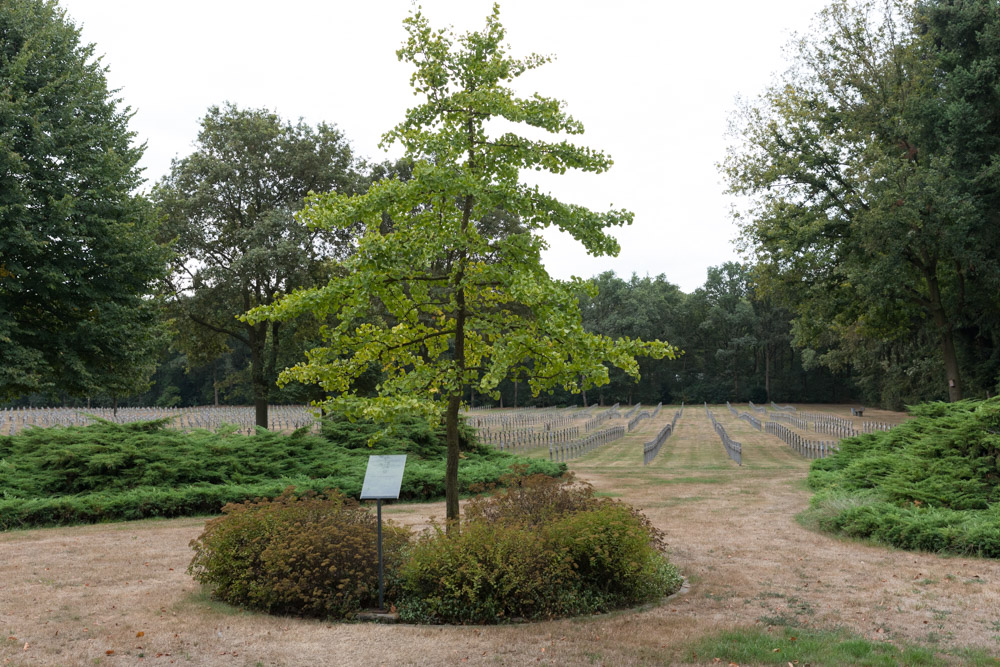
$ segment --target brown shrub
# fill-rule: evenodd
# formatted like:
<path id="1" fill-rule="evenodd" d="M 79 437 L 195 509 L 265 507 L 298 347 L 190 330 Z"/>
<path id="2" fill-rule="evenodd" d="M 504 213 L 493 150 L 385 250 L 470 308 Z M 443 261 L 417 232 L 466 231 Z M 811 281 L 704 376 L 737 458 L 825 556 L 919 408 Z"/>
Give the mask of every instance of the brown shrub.
<path id="1" fill-rule="evenodd" d="M 212 587 L 214 596 L 230 604 L 271 612 L 328 618 L 349 618 L 362 608 L 376 605 L 378 592 L 377 517 L 336 490 L 321 496 L 307 495 L 297 498 L 290 489 L 275 500 L 226 505 L 223 516 L 208 523 L 202 535 L 190 544 L 196 552 L 188 571 L 200 582 Z M 395 595 L 395 574 L 409 540 L 409 531 L 390 524 L 383 526 L 383 544 L 388 600 Z"/>

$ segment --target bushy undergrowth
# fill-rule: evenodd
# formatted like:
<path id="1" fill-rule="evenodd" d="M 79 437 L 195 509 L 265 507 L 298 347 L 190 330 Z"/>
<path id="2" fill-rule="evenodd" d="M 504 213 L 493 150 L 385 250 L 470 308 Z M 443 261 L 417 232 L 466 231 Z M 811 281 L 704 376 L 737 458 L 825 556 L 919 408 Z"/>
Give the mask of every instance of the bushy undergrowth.
<path id="1" fill-rule="evenodd" d="M 682 578 L 664 556 L 662 536 L 640 513 L 617 501 L 595 497 L 589 486 L 535 475 L 523 479 L 491 496 L 470 501 L 459 535 L 438 530 L 419 539 L 400 572 L 401 597 L 398 604 L 402 619 L 415 622 L 492 623 L 515 619 L 539 619 L 598 612 L 657 599 L 678 589 Z"/>
<path id="2" fill-rule="evenodd" d="M 808 483 L 816 491 L 809 514 L 823 529 L 853 537 L 873 539 L 903 548 L 1000 558 L 1000 447 L 1000 399 L 952 403 L 932 403 L 909 408 L 914 418 L 888 432 L 864 435 L 842 441 L 840 451 L 831 457 L 813 462 Z"/>
<path id="3" fill-rule="evenodd" d="M 325 423 L 322 437 L 299 431 L 291 435 L 261 431 L 251 436 L 238 434 L 231 428 L 182 432 L 166 428 L 163 420 L 119 425 L 105 422 L 83 427 L 32 428 L 16 436 L 0 436 L 0 529 L 34 526 L 218 513 L 225 504 L 278 495 L 291 485 L 301 492 L 335 488 L 350 496 L 359 495 L 369 454 L 408 454 L 400 499 L 427 500 L 444 496 L 444 432 L 417 418 L 397 425 L 390 435 L 376 439 L 372 448 L 366 445 L 381 429 L 371 423 L 342 421 Z M 526 464 L 533 473 L 560 474 L 565 465 L 509 455 L 479 445 L 466 430 L 458 482 L 462 490 L 499 480 L 513 465 Z"/>
<path id="4" fill-rule="evenodd" d="M 319 496 L 296 497 L 289 490 L 274 500 L 227 505 L 222 516 L 209 522 L 202 535 L 190 544 L 196 553 L 188 571 L 196 580 L 211 587 L 215 597 L 233 605 L 274 613 L 327 618 L 349 618 L 365 607 L 374 606 L 378 600 L 377 519 L 374 515 L 343 495 L 335 492 Z M 407 530 L 389 523 L 383 523 L 383 550 L 388 596 L 393 598 L 395 577 L 409 539 Z"/>
<path id="5" fill-rule="evenodd" d="M 678 589 L 682 579 L 663 554 L 662 534 L 639 512 L 622 503 L 595 497 L 590 486 L 540 475 L 524 476 L 521 469 L 504 481 L 512 486 L 489 496 L 471 500 L 459 532 L 432 531 L 413 541 L 409 532 L 391 524 L 383 527 L 385 562 L 386 604 L 397 605 L 403 619 L 414 622 L 493 623 L 521 619 L 549 618 L 602 611 L 657 599 Z M 203 534 L 191 543 L 196 553 L 188 572 L 212 590 L 213 596 L 233 605 L 269 612 L 326 618 L 348 618 L 377 601 L 376 520 L 373 514 L 340 494 L 297 497 L 289 490 L 274 500 L 227 505 L 222 516 L 209 522 Z"/>

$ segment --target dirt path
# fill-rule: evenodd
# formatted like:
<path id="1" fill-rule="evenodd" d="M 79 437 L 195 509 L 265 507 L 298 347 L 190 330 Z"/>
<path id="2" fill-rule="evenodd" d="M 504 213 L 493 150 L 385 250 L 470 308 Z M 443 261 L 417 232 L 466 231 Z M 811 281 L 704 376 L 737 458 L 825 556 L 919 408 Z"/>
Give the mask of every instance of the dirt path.
<path id="1" fill-rule="evenodd" d="M 155 664 L 224 665 L 373 665 L 528 664 L 677 664 L 676 646 L 706 633 L 741 626 L 792 625 L 829 629 L 843 627 L 872 639 L 914 641 L 944 647 L 971 646 L 996 654 L 1000 648 L 1000 562 L 909 553 L 836 540 L 804 529 L 793 519 L 807 504 L 809 495 L 803 484 L 808 464 L 773 437 L 755 431 L 720 408 L 714 414 L 744 446 L 742 469 L 728 460 L 702 409 L 687 408 L 676 432 L 650 467 L 642 467 L 641 446 L 670 418 L 666 411 L 625 438 L 570 465 L 600 491 L 640 506 L 668 535 L 673 559 L 690 579 L 690 592 L 646 609 L 578 619 L 504 627 L 432 627 L 326 623 L 248 614 L 209 601 L 184 571 L 192 555 L 187 543 L 201 532 L 203 519 L 151 521 L 0 534 L 0 663 L 31 665 Z M 403 522 L 418 526 L 443 513 L 442 504 L 393 506 L 386 513 Z"/>

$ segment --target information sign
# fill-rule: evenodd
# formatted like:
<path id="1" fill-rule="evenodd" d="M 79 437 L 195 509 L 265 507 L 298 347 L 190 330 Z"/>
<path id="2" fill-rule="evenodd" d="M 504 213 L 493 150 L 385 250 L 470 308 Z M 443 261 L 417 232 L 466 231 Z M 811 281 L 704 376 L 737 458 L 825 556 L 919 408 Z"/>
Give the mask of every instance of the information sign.
<path id="1" fill-rule="evenodd" d="M 371 499 L 398 499 L 405 465 L 406 455 L 371 455 L 369 459 L 360 497 L 362 500 Z"/>
<path id="2" fill-rule="evenodd" d="M 382 499 L 398 499 L 405 465 L 406 455 L 373 455 L 369 458 L 360 498 L 364 500 L 373 499 L 377 500 L 377 515 L 378 519 L 377 540 L 377 551 L 379 578 L 379 609 L 383 610 L 384 586 L 384 569 L 382 543 L 382 522 L 381 513 Z"/>

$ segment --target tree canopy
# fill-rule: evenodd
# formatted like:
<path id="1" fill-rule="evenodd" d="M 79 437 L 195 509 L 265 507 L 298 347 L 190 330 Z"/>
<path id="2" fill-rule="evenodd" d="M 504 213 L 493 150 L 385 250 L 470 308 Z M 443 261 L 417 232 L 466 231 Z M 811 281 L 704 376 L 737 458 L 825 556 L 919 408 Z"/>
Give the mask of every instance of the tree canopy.
<path id="1" fill-rule="evenodd" d="M 142 181 L 138 165 L 143 149 L 127 126 L 132 113 L 108 89 L 104 70 L 91 45 L 80 44 L 79 31 L 54 3 L 37 0 L 9 0 L 0 12 L 0 218 L 3 228 L 0 238 L 0 396 L 11 397 L 30 392 L 88 396 L 99 392 L 122 397 L 143 387 L 156 362 L 152 349 L 157 339 L 157 306 L 149 296 L 165 269 L 166 254 L 153 240 L 152 219 L 142 198 L 134 192 Z"/>
<path id="2" fill-rule="evenodd" d="M 508 56 L 497 6 L 482 31 L 456 36 L 446 30 L 434 30 L 419 10 L 403 21 L 409 37 L 396 55 L 415 68 L 410 82 L 421 103 L 407 111 L 403 121 L 383 136 L 385 144 L 399 142 L 414 165 L 411 180 L 384 180 L 359 197 L 334 193 L 312 196 L 301 217 L 314 227 L 340 229 L 363 226 L 354 253 L 342 261 L 343 272 L 324 286 L 295 292 L 272 306 L 255 310 L 248 321 L 281 320 L 305 314 L 336 319 L 324 332 L 326 344 L 309 352 L 307 361 L 283 372 L 282 379 L 318 383 L 353 411 L 380 417 L 413 408 L 445 416 L 449 442 L 446 478 L 448 519 L 457 519 L 458 415 L 466 386 L 495 397 L 499 383 L 508 376 L 525 377 L 534 394 L 560 386 L 575 391 L 608 382 L 605 360 L 636 375 L 636 355 L 670 356 L 675 351 L 668 344 L 590 334 L 583 328 L 577 297 L 585 282 L 552 280 L 539 259 L 545 243 L 538 232 L 551 225 L 568 232 L 594 254 L 616 254 L 619 246 L 605 229 L 631 222 L 632 214 L 619 209 L 601 213 L 561 201 L 521 181 L 521 171 L 535 169 L 561 174 L 572 168 L 599 173 L 612 166 L 608 156 L 557 137 L 552 141 L 531 139 L 510 130 L 490 135 L 492 119 L 504 119 L 506 127 L 528 126 L 559 135 L 579 135 L 584 126 L 565 112 L 561 102 L 541 96 L 518 97 L 510 87 L 514 80 L 549 60 L 535 54 L 519 60 Z M 376 396 L 365 398 L 350 390 L 352 381 L 374 365 L 382 373 Z"/>
<path id="3" fill-rule="evenodd" d="M 961 399 L 968 377 L 979 363 L 996 357 L 995 321 L 998 268 L 997 225 L 987 203 L 996 197 L 995 154 L 988 154 L 996 134 L 994 100 L 997 69 L 981 59 L 985 43 L 995 39 L 997 15 L 994 2 L 927 2 L 916 6 L 906 1 L 849 3 L 839 0 L 820 14 L 819 31 L 798 40 L 791 68 L 756 101 L 745 106 L 737 123 L 737 143 L 724 164 L 731 192 L 750 196 L 751 205 L 741 218 L 744 245 L 758 256 L 760 281 L 795 312 L 794 339 L 831 367 L 853 367 L 869 378 L 926 378 L 916 394 Z M 961 29 L 948 18 L 954 14 L 967 18 Z M 882 384 L 883 392 L 897 391 L 898 385 Z M 895 403 L 891 394 L 883 393 L 883 401 Z"/>
<path id="4" fill-rule="evenodd" d="M 285 121 L 266 109 L 242 109 L 229 104 L 210 108 L 202 121 L 194 153 L 172 163 L 171 172 L 155 188 L 152 195 L 161 220 L 160 235 L 176 252 L 171 278 L 177 339 L 193 363 L 212 361 L 232 344 L 245 346 L 250 356 L 250 374 L 258 426 L 267 427 L 267 405 L 278 373 L 280 355 L 289 333 L 279 322 L 239 322 L 236 317 L 255 307 L 273 303 L 278 295 L 319 282 L 326 274 L 328 261 L 343 255 L 349 246 L 350 230 L 329 231 L 310 229 L 293 218 L 310 191 L 352 192 L 359 182 L 353 155 L 345 138 L 336 127 L 322 123 L 317 127 Z"/>

